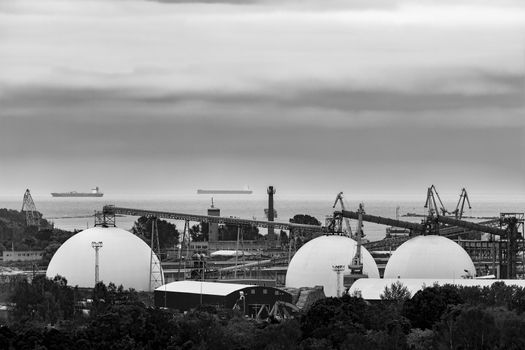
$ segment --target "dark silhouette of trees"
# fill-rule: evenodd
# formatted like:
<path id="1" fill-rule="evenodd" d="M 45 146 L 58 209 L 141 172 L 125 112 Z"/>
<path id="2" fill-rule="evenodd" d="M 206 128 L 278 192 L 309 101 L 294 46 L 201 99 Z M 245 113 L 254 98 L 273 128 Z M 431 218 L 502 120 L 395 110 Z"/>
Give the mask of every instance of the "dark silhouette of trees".
<path id="1" fill-rule="evenodd" d="M 290 237 L 295 240 L 296 247 L 297 249 L 310 240 L 319 236 L 323 233 L 319 230 L 319 232 L 314 232 L 310 230 L 306 230 L 301 228 L 291 228 L 290 231 Z M 315 225 L 320 226 L 321 224 L 316 218 L 306 214 L 297 214 L 289 221 L 292 223 L 300 224 Z"/>
<path id="2" fill-rule="evenodd" d="M 238 232 L 238 227 L 240 226 L 227 224 L 225 225 L 219 225 L 219 239 L 223 241 L 233 241 L 237 240 Z M 242 235 L 243 240 L 255 240 L 260 239 L 263 237 L 259 232 L 258 228 L 255 226 L 241 226 L 240 234 Z"/>
<path id="3" fill-rule="evenodd" d="M 49 279 L 44 276 L 35 276 L 31 284 L 25 279 L 16 280 L 10 300 L 15 306 L 13 310 L 13 315 L 16 321 L 37 321 L 54 324 L 59 320 L 70 320 L 74 318 L 75 304 L 75 289 L 67 286 L 67 281 L 62 276 L 56 276 L 53 280 Z"/>
<path id="4" fill-rule="evenodd" d="M 413 327 L 424 329 L 431 329 L 434 324 L 439 320 L 449 305 L 455 305 L 463 303 L 463 301 L 457 288 L 453 286 L 448 285 L 444 286 L 436 286 L 428 287 L 416 293 L 411 299 L 406 301 L 404 305 L 404 314 L 411 322 Z"/>
<path id="5" fill-rule="evenodd" d="M 161 249 L 172 248 L 176 246 L 179 242 L 179 233 L 175 225 L 167 221 L 159 219 L 157 219 L 157 227 L 159 240 L 159 244 Z M 153 218 L 147 217 L 142 216 L 135 222 L 132 228 L 132 233 L 140 237 L 149 245 L 151 244 L 152 224 L 155 219 Z"/>
<path id="6" fill-rule="evenodd" d="M 208 241 L 209 237 L 208 228 L 209 227 L 208 223 L 201 222 L 200 225 L 194 225 L 189 228 L 189 234 L 191 238 L 191 240 L 195 242 L 199 242 Z"/>
<path id="7" fill-rule="evenodd" d="M 455 305 L 450 307 L 436 326 L 438 336 L 436 342 L 444 347 L 455 349 L 496 349 L 499 341 L 498 332 L 495 326 L 494 317 L 482 307 L 466 305 Z"/>
<path id="8" fill-rule="evenodd" d="M 523 300 L 523 288 L 511 287 L 499 284 L 484 288 L 445 286 L 433 286 L 415 294 L 412 299 L 406 300 L 401 286 L 390 287 L 383 300 L 370 303 L 359 298 L 346 295 L 340 298 L 328 298 L 317 301 L 298 319 L 264 322 L 247 319 L 231 310 L 219 310 L 209 305 L 183 314 L 146 306 L 140 300 L 141 295 L 133 290 L 124 290 L 121 286 L 97 284 L 90 295 L 83 295 L 92 299 L 89 316 L 78 318 L 74 311 L 75 289 L 68 286 L 64 278 L 47 279 L 41 275 L 30 283 L 24 280 L 14 283 L 12 301 L 16 303 L 10 327 L 0 327 L 0 349 L 187 349 L 366 349 L 525 349 L 525 316 L 520 310 Z M 67 318 L 73 318 L 74 322 L 67 323 Z"/>
<path id="9" fill-rule="evenodd" d="M 380 296 L 381 300 L 388 301 L 393 301 L 401 305 L 405 302 L 410 299 L 411 295 L 406 286 L 397 281 L 389 287 L 385 287 L 384 291 Z"/>

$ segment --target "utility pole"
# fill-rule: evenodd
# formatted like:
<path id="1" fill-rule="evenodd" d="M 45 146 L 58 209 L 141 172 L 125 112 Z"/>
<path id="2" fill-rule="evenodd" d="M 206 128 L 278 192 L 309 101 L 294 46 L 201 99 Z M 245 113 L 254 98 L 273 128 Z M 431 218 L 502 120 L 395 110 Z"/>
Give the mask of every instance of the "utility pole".
<path id="1" fill-rule="evenodd" d="M 92 242 L 92 248 L 96 249 L 95 250 L 95 285 L 98 284 L 99 280 L 99 249 L 102 248 L 103 244 L 102 240 L 98 242 Z"/>
<path id="2" fill-rule="evenodd" d="M 198 255 L 199 263 L 202 267 L 201 274 L 200 294 L 200 305 L 202 305 L 203 301 L 203 286 L 205 274 L 205 263 L 206 255 L 202 253 L 203 254 L 196 254 Z"/>
<path id="3" fill-rule="evenodd" d="M 234 271 L 234 279 L 237 279 L 237 274 L 238 258 L 239 246 L 239 242 L 241 234 L 241 228 L 240 224 L 237 228 L 237 239 L 236 243 L 235 262 L 235 267 L 236 267 Z M 244 255 L 244 250 L 243 253 Z"/>
<path id="4" fill-rule="evenodd" d="M 182 259 L 182 254 L 184 251 L 184 244 L 186 240 L 186 234 L 188 230 L 189 232 L 189 220 L 185 220 L 185 222 L 182 239 L 179 245 L 179 262 L 177 279 L 180 280 L 181 269 Z M 184 258 L 184 265 L 183 278 L 181 279 L 185 280 L 186 262 L 186 260 L 187 254 Z"/>

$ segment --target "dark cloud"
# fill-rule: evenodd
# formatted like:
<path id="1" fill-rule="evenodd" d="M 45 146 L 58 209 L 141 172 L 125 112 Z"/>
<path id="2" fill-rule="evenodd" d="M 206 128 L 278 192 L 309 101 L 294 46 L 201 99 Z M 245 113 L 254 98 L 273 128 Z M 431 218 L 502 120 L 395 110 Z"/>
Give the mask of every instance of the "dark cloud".
<path id="1" fill-rule="evenodd" d="M 478 127 L 473 122 L 469 131 L 455 126 L 464 117 L 493 118 L 492 109 L 512 108 L 524 102 L 517 99 L 517 91 L 497 98 L 490 95 L 449 97 L 421 94 L 400 97 L 399 93 L 356 93 L 364 102 L 351 93 L 327 90 L 295 92 L 290 98 L 278 95 L 200 94 L 186 94 L 147 98 L 135 91 L 103 89 L 26 89 L 3 97 L 2 126 L 0 133 L 0 156 L 15 157 L 21 154 L 59 157 L 92 156 L 126 158 L 169 157 L 225 157 L 241 159 L 273 157 L 296 160 L 346 157 L 362 162 L 424 161 L 428 155 L 434 160 L 458 162 L 465 158 L 474 163 L 490 162 L 508 164 L 509 158 L 501 155 L 504 150 L 520 148 L 521 129 L 512 126 L 494 129 Z M 386 122 L 369 126 L 353 127 L 352 122 L 356 117 L 352 111 L 365 111 L 378 109 Z M 413 124 L 420 117 L 414 112 L 409 118 L 403 114 L 407 111 L 431 113 L 433 107 L 436 118 L 441 118 L 440 112 L 446 109 L 446 114 L 453 118 L 427 127 Z M 325 118 L 325 111 L 339 109 L 348 112 L 341 114 L 350 122 L 330 125 L 332 120 Z M 306 123 L 293 117 L 302 115 L 304 106 L 316 107 L 313 123 Z M 178 106 L 194 103 L 190 111 L 179 110 Z M 228 105 L 225 110 L 216 106 Z M 490 111 L 483 111 L 483 107 L 490 107 Z M 404 105 L 413 102 L 415 107 Z"/>
<path id="2" fill-rule="evenodd" d="M 432 82 L 427 83 L 425 89 L 409 91 L 395 91 L 388 89 L 361 89 L 351 86 L 317 83 L 311 81 L 268 85 L 256 90 L 235 92 L 215 90 L 169 93 L 152 90 L 107 88 L 65 88 L 35 87 L 12 89 L 6 89 L 1 99 L 3 108 L 0 116 L 30 109 L 66 111 L 70 109 L 74 112 L 80 107 L 90 110 L 109 110 L 121 108 L 126 109 L 132 106 L 141 106 L 152 111 L 174 108 L 186 104 L 200 105 L 200 110 L 205 111 L 207 106 L 213 112 L 213 106 L 217 107 L 242 110 L 247 107 L 254 111 L 275 108 L 286 110 L 313 108 L 320 111 L 329 110 L 344 112 L 388 112 L 394 114 L 398 112 L 415 113 L 433 111 L 448 111 L 468 109 L 512 109 L 524 107 L 525 81 L 523 75 L 497 74 L 490 72 L 479 72 L 474 82 L 478 87 L 479 92 L 474 91 L 467 93 L 440 92 L 438 83 L 432 92 Z"/>
<path id="3" fill-rule="evenodd" d="M 270 0 L 146 0 L 151 1 L 168 4 L 189 4 L 193 3 L 202 4 L 228 4 L 243 5 L 247 5 L 261 3 L 266 3 Z"/>
<path id="4" fill-rule="evenodd" d="M 396 8 L 402 1 L 378 0 L 373 1 L 367 0 L 354 0 L 351 2 L 339 0 L 325 0 L 321 1 L 317 0 L 146 0 L 168 4 L 221 4 L 244 5 L 250 5 L 259 4 L 277 6 L 289 4 L 296 4 L 306 8 L 310 8 L 313 6 L 317 8 L 327 8 L 327 9 L 336 7 L 359 8 L 367 9 L 372 8 Z"/>

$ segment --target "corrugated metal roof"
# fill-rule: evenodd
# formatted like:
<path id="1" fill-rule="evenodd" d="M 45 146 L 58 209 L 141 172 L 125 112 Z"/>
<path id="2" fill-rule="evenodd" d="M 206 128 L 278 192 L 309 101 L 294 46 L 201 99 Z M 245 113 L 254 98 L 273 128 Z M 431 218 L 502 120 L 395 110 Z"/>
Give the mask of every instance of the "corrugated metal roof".
<path id="1" fill-rule="evenodd" d="M 250 285 L 227 283 L 192 281 L 180 281 L 172 282 L 157 288 L 156 291 L 162 291 L 184 293 L 200 294 L 225 296 L 231 293 L 245 288 L 252 287 L 256 287 L 256 285 Z"/>
<path id="2" fill-rule="evenodd" d="M 381 293 L 383 294 L 385 287 L 391 287 L 392 284 L 399 282 L 408 289 L 412 296 L 419 291 L 427 287 L 431 287 L 435 284 L 442 286 L 448 284 L 460 286 L 480 286 L 478 287 L 490 286 L 496 282 L 503 282 L 509 286 L 516 286 L 525 287 L 525 280 L 470 279 L 443 279 L 417 278 L 411 279 L 407 278 L 395 279 L 362 278 L 356 281 L 351 287 L 349 291 L 350 296 L 358 292 L 364 300 L 380 300 Z"/>

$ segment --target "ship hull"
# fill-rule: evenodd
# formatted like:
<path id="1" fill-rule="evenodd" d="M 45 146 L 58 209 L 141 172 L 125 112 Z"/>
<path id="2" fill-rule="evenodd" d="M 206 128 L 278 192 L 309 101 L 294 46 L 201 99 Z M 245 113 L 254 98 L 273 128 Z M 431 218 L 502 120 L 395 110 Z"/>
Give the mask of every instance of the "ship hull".
<path id="1" fill-rule="evenodd" d="M 197 192 L 197 194 L 252 194 L 252 191 L 250 190 L 210 190 L 198 189 Z"/>
<path id="2" fill-rule="evenodd" d="M 103 193 L 51 193 L 52 197 L 102 197 L 103 195 Z"/>

